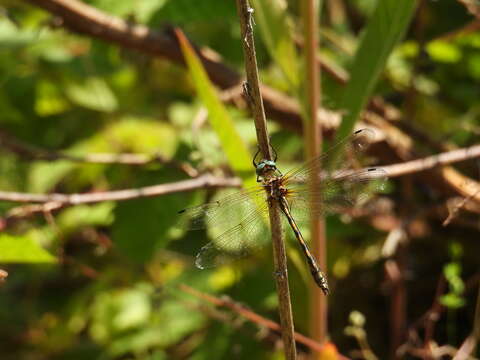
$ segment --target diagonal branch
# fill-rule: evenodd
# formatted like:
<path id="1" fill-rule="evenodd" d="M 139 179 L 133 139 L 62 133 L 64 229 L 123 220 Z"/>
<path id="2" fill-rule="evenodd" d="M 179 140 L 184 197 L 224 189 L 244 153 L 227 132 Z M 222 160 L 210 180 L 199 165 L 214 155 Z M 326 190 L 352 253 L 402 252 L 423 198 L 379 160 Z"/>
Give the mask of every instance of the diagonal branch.
<path id="1" fill-rule="evenodd" d="M 474 16 L 478 19 L 480 19 L 480 3 L 477 1 L 479 0 L 456 0 L 460 3 L 465 6 L 465 7 L 470 14 Z"/>
<path id="2" fill-rule="evenodd" d="M 40 7 L 58 17 L 60 25 L 74 32 L 86 35 L 122 46 L 124 48 L 131 49 L 155 56 L 164 57 L 175 63 L 184 64 L 184 60 L 178 43 L 171 28 L 167 28 L 162 31 L 154 31 L 143 25 L 130 23 L 118 17 L 109 15 L 78 0 L 25 0 L 36 6 Z M 269 87 L 262 85 L 261 90 L 267 116 L 275 119 L 286 128 L 298 132 L 302 130 L 299 104 L 291 98 Z M 241 83 L 242 79 L 239 73 L 219 61 L 220 56 L 211 49 L 195 47 L 197 53 L 211 80 L 222 89 L 229 89 Z M 326 124 L 339 122 L 339 115 L 333 112 L 322 109 L 320 115 Z"/>
<path id="3" fill-rule="evenodd" d="M 256 313 L 250 310 L 241 304 L 234 301 L 227 297 L 223 297 L 219 298 L 199 291 L 185 284 L 179 284 L 179 289 L 198 298 L 202 299 L 218 307 L 224 307 L 234 312 L 261 327 L 265 327 L 275 332 L 279 332 L 281 329 L 279 324 Z M 311 350 L 321 353 L 325 349 L 325 345 L 321 344 L 310 338 L 297 332 L 294 333 L 295 341 L 307 347 Z M 338 360 L 348 360 L 348 358 L 342 355 L 338 354 Z"/>

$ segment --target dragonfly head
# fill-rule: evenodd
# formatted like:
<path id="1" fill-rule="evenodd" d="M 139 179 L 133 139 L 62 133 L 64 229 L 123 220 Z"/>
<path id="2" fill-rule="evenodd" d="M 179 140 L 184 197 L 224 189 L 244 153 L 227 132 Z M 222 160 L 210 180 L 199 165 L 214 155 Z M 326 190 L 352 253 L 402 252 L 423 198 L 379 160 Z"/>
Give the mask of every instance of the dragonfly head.
<path id="1" fill-rule="evenodd" d="M 263 160 L 257 164 L 256 167 L 256 173 L 258 177 L 267 178 L 273 175 L 278 169 L 277 169 L 275 161 L 269 160 Z"/>

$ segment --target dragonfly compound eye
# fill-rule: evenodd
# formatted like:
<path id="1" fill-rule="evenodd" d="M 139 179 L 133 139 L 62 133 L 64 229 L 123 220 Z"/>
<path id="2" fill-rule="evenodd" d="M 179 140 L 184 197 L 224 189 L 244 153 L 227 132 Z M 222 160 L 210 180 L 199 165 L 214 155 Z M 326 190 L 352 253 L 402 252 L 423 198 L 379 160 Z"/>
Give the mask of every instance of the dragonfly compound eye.
<path id="1" fill-rule="evenodd" d="M 263 160 L 257 165 L 256 170 L 256 174 L 260 176 L 261 176 L 269 172 L 277 170 L 276 169 L 276 164 L 274 161 L 268 160 Z"/>

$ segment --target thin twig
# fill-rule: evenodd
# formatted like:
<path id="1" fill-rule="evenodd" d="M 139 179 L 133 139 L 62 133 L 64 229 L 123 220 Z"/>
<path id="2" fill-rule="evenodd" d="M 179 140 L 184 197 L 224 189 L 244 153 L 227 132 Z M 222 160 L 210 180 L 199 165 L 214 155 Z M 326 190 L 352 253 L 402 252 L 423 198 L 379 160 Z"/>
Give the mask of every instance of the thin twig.
<path id="1" fill-rule="evenodd" d="M 477 145 L 469 147 L 450 151 L 414 160 L 391 165 L 383 167 L 388 173 L 388 177 L 397 177 L 423 171 L 430 170 L 436 167 L 450 164 L 480 157 L 480 145 Z"/>
<path id="2" fill-rule="evenodd" d="M 460 3 L 465 6 L 468 12 L 477 18 L 480 19 L 480 3 L 477 1 L 479 0 L 456 0 Z"/>
<path id="3" fill-rule="evenodd" d="M 2 269 L 0 269 L 0 285 L 5 282 L 5 281 L 8 276 L 8 272 Z"/>
<path id="4" fill-rule="evenodd" d="M 253 31 L 253 10 L 249 5 L 247 0 L 236 0 L 237 7 L 241 31 L 242 44 L 245 60 L 245 64 L 247 81 L 244 87 L 245 96 L 253 114 L 258 143 L 264 159 L 269 160 L 273 160 L 270 146 L 266 120 L 263 103 L 261 95 L 256 58 Z M 291 305 L 285 245 L 282 238 L 281 222 L 278 204 L 274 200 L 269 207 L 269 212 L 274 255 L 275 271 L 275 277 L 279 301 L 280 322 L 282 327 L 282 336 L 284 344 L 285 356 L 287 360 L 296 359 L 296 347 L 294 337 L 293 319 Z"/>
<path id="5" fill-rule="evenodd" d="M 38 194 L 0 191 L 0 200 L 14 202 L 51 204 L 54 209 L 63 206 L 112 201 L 128 200 L 145 197 L 154 197 L 179 192 L 191 191 L 196 189 L 230 187 L 240 187 L 240 181 L 236 178 L 225 178 L 215 177 L 211 175 L 203 175 L 196 178 L 170 183 L 130 189 L 112 191 L 72 194 L 53 193 L 49 194 Z"/>
<path id="6" fill-rule="evenodd" d="M 480 341 L 480 285 L 478 289 L 476 305 L 474 316 L 474 320 L 473 329 L 472 333 L 468 336 L 461 346 L 457 353 L 453 359 L 454 360 L 464 360 L 469 359 L 471 354 L 474 354 L 475 350 L 477 346 Z"/>
<path id="7" fill-rule="evenodd" d="M 218 307 L 225 307 L 254 323 L 261 327 L 265 327 L 274 332 L 280 332 L 281 328 L 279 324 L 256 313 L 250 310 L 244 306 L 224 296 L 220 298 L 201 292 L 185 284 L 181 284 L 179 287 L 182 291 L 186 292 L 194 296 L 202 299 Z M 318 352 L 322 352 L 326 346 L 319 343 L 314 340 L 295 331 L 294 337 L 297 342 L 304 345 L 313 351 Z M 348 358 L 340 354 L 338 359 L 347 360 Z"/>
<path id="8" fill-rule="evenodd" d="M 108 153 L 101 153 L 87 154 L 82 156 L 66 154 L 66 153 L 42 149 L 20 141 L 3 131 L 0 131 L 0 146 L 5 148 L 23 158 L 31 160 L 42 160 L 46 161 L 65 160 L 82 163 L 103 164 L 115 164 L 141 166 L 156 163 L 176 168 L 180 170 L 191 177 L 195 177 L 199 174 L 197 170 L 187 163 L 168 159 L 164 156 L 160 154 L 147 155 L 147 154 L 122 153 L 118 154 Z"/>
<path id="9" fill-rule="evenodd" d="M 221 178 L 210 175 L 204 175 L 197 178 L 173 183 L 156 185 L 144 188 L 104 192 L 73 194 L 54 193 L 50 194 L 35 194 L 15 192 L 0 191 L 0 201 L 5 201 L 29 203 L 43 203 L 40 205 L 29 205 L 17 213 L 27 214 L 27 215 L 44 211 L 46 203 L 51 211 L 59 207 L 81 203 L 88 203 L 104 201 L 115 201 L 126 200 L 148 196 L 159 196 L 173 192 L 177 192 L 188 191 L 205 188 L 240 187 L 240 179 L 236 178 Z M 468 148 L 460 149 L 435 155 L 420 159 L 404 162 L 383 167 L 386 171 L 389 178 L 398 177 L 419 172 L 432 170 L 435 166 L 441 166 L 471 159 L 480 156 L 480 145 Z"/>

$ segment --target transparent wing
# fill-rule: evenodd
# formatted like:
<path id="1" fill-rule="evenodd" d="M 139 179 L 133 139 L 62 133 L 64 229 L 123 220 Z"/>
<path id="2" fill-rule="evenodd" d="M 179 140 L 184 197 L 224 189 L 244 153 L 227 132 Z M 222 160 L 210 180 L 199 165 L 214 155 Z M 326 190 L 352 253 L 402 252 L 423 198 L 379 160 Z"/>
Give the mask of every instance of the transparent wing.
<path id="1" fill-rule="evenodd" d="M 291 182 L 295 182 L 306 183 L 311 173 L 323 167 L 331 165 L 332 160 L 340 148 L 344 147 L 344 154 L 352 155 L 364 152 L 375 139 L 375 134 L 373 130 L 369 129 L 362 129 L 356 131 L 352 134 L 341 140 L 334 145 L 326 152 L 325 152 L 320 156 L 304 163 L 302 166 L 291 170 L 284 175 L 286 183 Z"/>
<path id="2" fill-rule="evenodd" d="M 260 186 L 253 188 L 242 190 L 221 198 L 215 201 L 197 206 L 184 209 L 178 212 L 184 216 L 182 224 L 192 230 L 205 228 L 213 226 L 220 226 L 224 224 L 234 224 L 238 222 L 240 216 L 246 218 L 252 214 L 258 214 L 259 210 L 257 204 L 263 204 L 266 200 L 265 190 Z"/>
<path id="3" fill-rule="evenodd" d="M 270 238 L 268 228 L 262 216 L 255 211 L 252 211 L 249 215 L 234 225 L 229 229 L 221 233 L 213 240 L 202 247 L 196 257 L 195 264 L 198 268 L 202 269 L 214 267 L 248 255 L 258 250 L 269 242 Z M 262 213 L 268 211 L 266 201 L 263 207 L 258 210 Z"/>
<path id="4" fill-rule="evenodd" d="M 294 217 L 300 221 L 308 220 L 310 199 L 314 199 L 319 202 L 317 213 L 322 214 L 338 213 L 348 207 L 352 207 L 366 200 L 374 193 L 383 190 L 388 176 L 387 172 L 381 168 L 366 168 L 368 169 L 338 171 L 331 174 L 322 176 L 320 188 L 312 189 L 306 184 L 297 183 L 288 186 L 288 193 L 287 197 L 291 205 L 291 210 Z"/>

